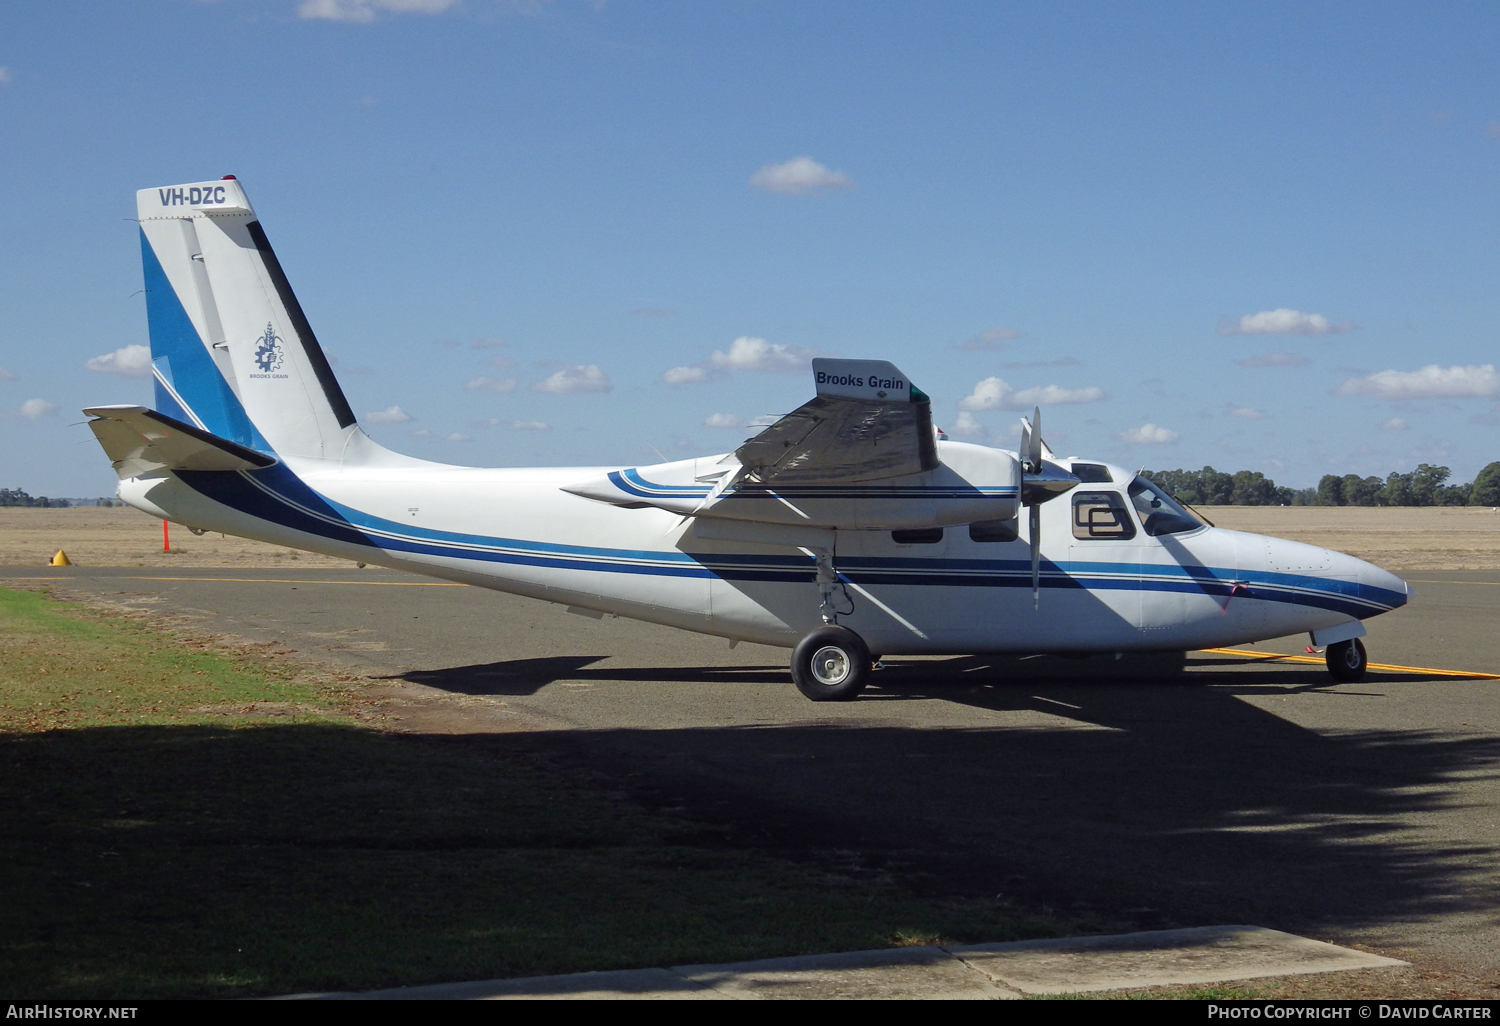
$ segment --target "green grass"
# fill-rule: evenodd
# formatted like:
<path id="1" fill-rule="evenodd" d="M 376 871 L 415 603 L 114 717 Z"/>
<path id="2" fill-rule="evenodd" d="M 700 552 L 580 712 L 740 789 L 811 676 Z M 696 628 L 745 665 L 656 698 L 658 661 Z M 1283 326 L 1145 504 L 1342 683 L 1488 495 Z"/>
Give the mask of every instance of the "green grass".
<path id="1" fill-rule="evenodd" d="M 947 904 L 916 898 L 894 884 L 840 875 L 751 851 L 687 844 L 683 820 L 648 812 L 569 766 L 555 764 L 526 733 L 438 738 L 384 733 L 356 721 L 349 693 L 299 677 L 280 662 L 215 652 L 124 620 L 107 619 L 30 593 L 0 590 L 0 865 L 0 991 L 28 998 L 241 996 L 744 959 L 949 939 L 972 942 L 1056 934 L 1056 923 L 1018 918 L 1000 905 Z"/>

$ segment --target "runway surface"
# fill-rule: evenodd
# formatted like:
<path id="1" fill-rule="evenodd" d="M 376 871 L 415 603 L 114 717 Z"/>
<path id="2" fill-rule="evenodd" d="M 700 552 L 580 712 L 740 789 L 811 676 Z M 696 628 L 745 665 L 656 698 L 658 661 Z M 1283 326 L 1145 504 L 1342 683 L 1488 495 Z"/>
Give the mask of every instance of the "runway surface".
<path id="1" fill-rule="evenodd" d="M 1138 929 L 1246 922 L 1447 966 L 1494 982 L 1500 969 L 1500 811 L 1500 680 L 1380 670 L 1356 685 L 1337 685 L 1321 666 L 1198 653 L 1178 679 L 1103 660 L 930 659 L 897 661 L 853 704 L 813 704 L 791 687 L 784 650 L 726 642 L 630 621 L 576 617 L 557 606 L 378 570 L 235 571 L 0 567 L 0 582 L 43 579 L 157 612 L 193 615 L 201 626 L 261 641 L 280 640 L 300 653 L 390 678 L 391 699 L 415 729 L 472 732 L 526 730 L 565 757 L 596 767 L 646 802 L 685 811 L 731 840 L 901 877 L 919 890 L 961 898 L 1013 896 L 1019 908 L 1088 916 Z M 1370 659 L 1384 664 L 1500 675 L 1500 572 L 1413 572 L 1414 602 L 1368 623 Z M 1300 654 L 1306 636 L 1244 648 Z"/>

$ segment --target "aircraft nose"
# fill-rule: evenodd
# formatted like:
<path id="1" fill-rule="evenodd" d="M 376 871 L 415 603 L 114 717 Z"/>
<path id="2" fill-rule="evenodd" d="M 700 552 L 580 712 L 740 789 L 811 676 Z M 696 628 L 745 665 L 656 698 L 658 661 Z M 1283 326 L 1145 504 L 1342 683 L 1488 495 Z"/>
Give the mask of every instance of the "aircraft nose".
<path id="1" fill-rule="evenodd" d="M 1347 561 L 1346 566 L 1337 568 L 1341 576 L 1353 577 L 1359 587 L 1362 597 L 1377 601 L 1393 609 L 1405 605 L 1413 593 L 1410 585 L 1400 577 L 1380 567 L 1356 557 L 1340 554 L 1342 561 Z"/>

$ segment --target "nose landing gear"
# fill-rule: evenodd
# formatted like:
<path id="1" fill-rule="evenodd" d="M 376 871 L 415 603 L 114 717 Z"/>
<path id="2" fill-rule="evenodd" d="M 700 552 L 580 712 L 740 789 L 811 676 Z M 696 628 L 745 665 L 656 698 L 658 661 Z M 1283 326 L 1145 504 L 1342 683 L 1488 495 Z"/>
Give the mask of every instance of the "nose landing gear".
<path id="1" fill-rule="evenodd" d="M 1335 679 L 1344 683 L 1356 682 L 1362 679 L 1367 669 L 1367 655 L 1365 649 L 1359 637 L 1327 645 L 1325 659 L 1328 670 Z"/>

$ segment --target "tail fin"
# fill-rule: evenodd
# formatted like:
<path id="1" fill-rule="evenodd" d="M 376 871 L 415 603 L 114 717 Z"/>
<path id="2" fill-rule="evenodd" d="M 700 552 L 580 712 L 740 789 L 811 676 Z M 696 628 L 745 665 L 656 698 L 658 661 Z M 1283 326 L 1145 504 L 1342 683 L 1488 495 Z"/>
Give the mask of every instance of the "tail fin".
<path id="1" fill-rule="evenodd" d="M 229 177 L 220 181 L 142 190 L 137 195 L 157 406 L 161 412 L 246 447 L 283 455 L 338 459 L 360 428 L 239 182 Z"/>

